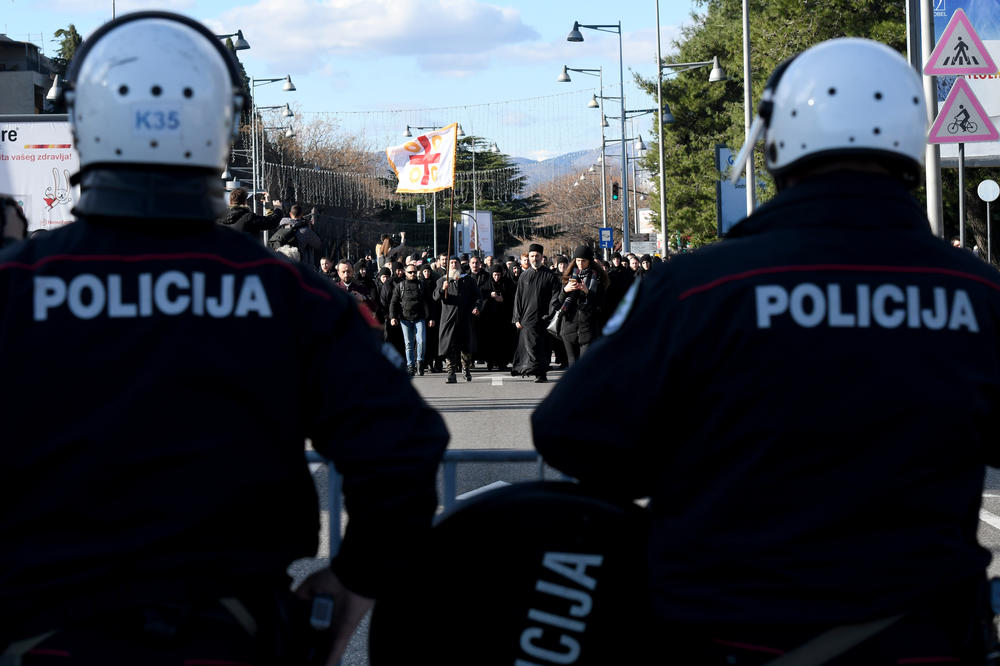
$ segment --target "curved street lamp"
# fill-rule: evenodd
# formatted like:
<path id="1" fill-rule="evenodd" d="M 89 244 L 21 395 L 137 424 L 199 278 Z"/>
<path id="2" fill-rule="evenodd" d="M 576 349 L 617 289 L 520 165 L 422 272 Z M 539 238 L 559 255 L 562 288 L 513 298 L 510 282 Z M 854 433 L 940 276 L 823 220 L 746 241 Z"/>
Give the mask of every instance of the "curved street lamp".
<path id="1" fill-rule="evenodd" d="M 607 119 L 603 112 L 603 101 L 607 99 L 620 99 L 617 97 L 605 96 L 603 89 L 603 68 L 571 68 L 564 65 L 561 73 L 557 78 L 557 82 L 571 82 L 569 71 L 582 73 L 599 78 L 599 93 L 592 95 L 592 99 L 588 102 L 587 107 L 601 109 L 601 156 L 599 160 L 602 167 L 601 199 L 602 217 L 602 226 L 607 228 L 606 177 L 604 167 L 604 159 L 605 141 L 604 128 L 609 126 Z"/>
<path id="2" fill-rule="evenodd" d="M 236 37 L 233 43 L 234 50 L 247 50 L 251 48 L 249 44 L 245 39 L 241 30 L 238 29 L 235 33 L 216 35 L 217 38 L 222 39 Z"/>
<path id="3" fill-rule="evenodd" d="M 625 128 L 625 112 L 623 62 L 622 31 L 620 21 L 616 24 L 581 24 L 577 21 L 574 21 L 573 27 L 567 37 L 567 41 L 574 42 L 581 42 L 585 41 L 579 28 L 585 28 L 598 31 L 617 33 L 619 43 L 619 78 L 621 94 L 620 104 L 621 108 L 621 136 L 623 137 L 622 146 L 622 187 L 627 190 L 627 159 L 624 138 L 626 133 Z M 628 223 L 623 225 L 623 250 L 630 251 L 630 239 L 628 231 Z M 628 221 L 628 204 L 627 197 L 623 197 L 623 219 Z"/>

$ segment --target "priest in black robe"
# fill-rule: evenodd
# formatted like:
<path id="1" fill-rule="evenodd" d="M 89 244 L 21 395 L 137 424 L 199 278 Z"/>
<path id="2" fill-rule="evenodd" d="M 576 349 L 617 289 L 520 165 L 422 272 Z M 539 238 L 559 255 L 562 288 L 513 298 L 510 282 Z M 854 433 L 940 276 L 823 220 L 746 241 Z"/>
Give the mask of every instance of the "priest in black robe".
<path id="1" fill-rule="evenodd" d="M 511 375 L 534 375 L 536 384 L 546 382 L 550 358 L 549 336 L 545 329 L 548 323 L 550 314 L 558 308 L 558 295 L 562 286 L 560 278 L 542 266 L 543 260 L 543 246 L 533 243 L 529 248 L 528 258 L 529 268 L 523 272 L 518 280 L 512 321 L 520 332 Z"/>
<path id="2" fill-rule="evenodd" d="M 448 274 L 438 279 L 433 296 L 434 300 L 441 303 L 441 312 L 439 326 L 439 354 L 446 358 L 448 376 L 445 383 L 456 383 L 456 372 L 463 368 L 466 381 L 472 381 L 471 373 L 472 355 L 477 349 L 474 320 L 479 314 L 483 303 L 481 294 L 474 278 L 467 274 L 462 274 L 458 257 L 452 257 L 449 261 Z"/>

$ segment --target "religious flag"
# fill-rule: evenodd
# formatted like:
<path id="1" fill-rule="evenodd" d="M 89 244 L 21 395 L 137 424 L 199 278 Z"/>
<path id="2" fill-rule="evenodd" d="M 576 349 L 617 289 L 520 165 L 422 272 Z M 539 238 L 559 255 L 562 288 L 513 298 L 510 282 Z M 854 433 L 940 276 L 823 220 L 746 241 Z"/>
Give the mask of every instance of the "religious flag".
<path id="1" fill-rule="evenodd" d="M 399 146 L 388 147 L 386 151 L 389 162 L 396 174 L 399 181 L 396 193 L 430 193 L 453 187 L 454 183 L 455 157 L 457 141 L 457 122 L 443 128 L 423 134 Z"/>

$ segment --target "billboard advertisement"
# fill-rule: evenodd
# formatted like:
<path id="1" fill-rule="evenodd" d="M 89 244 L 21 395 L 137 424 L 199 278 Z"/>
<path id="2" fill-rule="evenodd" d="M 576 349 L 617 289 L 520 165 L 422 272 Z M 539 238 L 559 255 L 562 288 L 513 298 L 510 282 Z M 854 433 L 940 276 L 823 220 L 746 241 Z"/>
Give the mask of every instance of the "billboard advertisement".
<path id="1" fill-rule="evenodd" d="M 746 178 L 741 178 L 734 184 L 728 178 L 729 170 L 733 165 L 735 156 L 727 146 L 720 144 L 716 144 L 716 166 L 721 175 L 716 185 L 717 232 L 720 237 L 725 236 L 732 227 L 746 216 L 747 205 L 746 198 Z"/>
<path id="2" fill-rule="evenodd" d="M 474 254 L 478 246 L 481 256 L 485 257 L 494 254 L 494 243 L 492 211 L 478 210 L 475 217 L 472 210 L 461 210 L 460 219 L 456 221 L 455 246 L 455 254 Z"/>
<path id="3" fill-rule="evenodd" d="M 1000 4 L 994 0 L 934 0 L 934 21 L 935 43 L 941 39 L 949 21 L 956 10 L 961 9 L 965 12 L 976 34 L 982 41 L 994 62 L 1000 63 Z M 972 75 L 964 77 L 995 126 L 1000 126 L 1000 72 L 990 74 Z M 1000 142 L 965 143 L 965 160 L 967 166 L 1000 166 Z M 955 76 L 938 76 L 937 81 L 938 104 L 940 108 L 955 81 Z M 957 144 L 945 144 L 940 147 L 943 166 L 957 166 L 958 149 Z"/>
<path id="4" fill-rule="evenodd" d="M 0 116 L 0 193 L 8 194 L 21 204 L 29 223 L 29 231 L 55 228 L 74 221 L 71 210 L 79 194 L 79 189 L 70 185 L 69 177 L 79 171 L 79 159 L 74 149 L 69 125 L 64 116 L 38 115 L 34 116 Z"/>

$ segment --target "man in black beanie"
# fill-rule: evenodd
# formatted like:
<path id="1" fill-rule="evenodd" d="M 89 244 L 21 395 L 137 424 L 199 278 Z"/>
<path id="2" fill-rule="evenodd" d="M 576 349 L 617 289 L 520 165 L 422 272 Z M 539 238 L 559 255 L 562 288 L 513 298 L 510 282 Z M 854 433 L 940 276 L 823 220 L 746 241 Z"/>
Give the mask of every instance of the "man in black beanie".
<path id="1" fill-rule="evenodd" d="M 518 344 L 511 373 L 513 375 L 534 375 L 536 384 L 546 382 L 550 358 L 550 349 L 545 328 L 549 319 L 549 313 L 554 311 L 558 304 L 558 296 L 561 285 L 560 279 L 549 270 L 542 269 L 543 247 L 538 244 L 530 244 L 528 255 L 529 268 L 525 270 L 518 281 L 512 321 L 519 330 Z"/>

